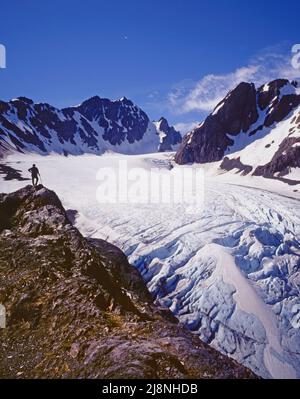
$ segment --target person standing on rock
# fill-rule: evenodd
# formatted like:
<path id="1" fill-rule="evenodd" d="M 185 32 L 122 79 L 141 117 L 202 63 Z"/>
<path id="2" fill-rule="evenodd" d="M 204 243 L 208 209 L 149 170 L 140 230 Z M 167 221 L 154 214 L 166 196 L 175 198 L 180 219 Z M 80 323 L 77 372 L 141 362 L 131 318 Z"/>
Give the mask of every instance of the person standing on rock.
<path id="1" fill-rule="evenodd" d="M 27 170 L 31 173 L 32 181 L 33 186 L 36 186 L 38 183 L 39 178 L 40 174 L 38 169 L 34 163 L 33 166 L 29 169 Z"/>

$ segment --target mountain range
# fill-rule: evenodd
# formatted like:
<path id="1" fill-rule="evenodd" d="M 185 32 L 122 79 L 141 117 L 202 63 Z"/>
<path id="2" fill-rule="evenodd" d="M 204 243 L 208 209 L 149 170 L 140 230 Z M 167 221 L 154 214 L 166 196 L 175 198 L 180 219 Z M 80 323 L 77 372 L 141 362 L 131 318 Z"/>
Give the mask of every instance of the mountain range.
<path id="1" fill-rule="evenodd" d="M 220 168 L 226 171 L 234 171 L 238 173 L 275 178 L 290 182 L 299 179 L 296 170 L 300 165 L 300 91 L 297 81 L 289 81 L 285 79 L 277 79 L 258 88 L 252 83 L 243 82 L 229 92 L 208 117 L 182 139 L 181 134 L 163 118 L 152 122 L 144 111 L 125 97 L 115 101 L 95 96 L 76 106 L 58 109 L 46 103 L 36 103 L 25 97 L 19 97 L 8 102 L 0 101 L 0 156 L 12 152 L 30 152 L 42 154 L 56 153 L 77 155 L 88 153 L 100 155 L 107 151 L 112 151 L 125 154 L 139 154 L 177 150 L 174 161 L 179 164 L 220 162 Z"/>
<path id="2" fill-rule="evenodd" d="M 58 109 L 46 103 L 36 103 L 25 97 L 19 97 L 8 102 L 0 101 L 0 156 L 12 152 L 32 152 L 45 155 L 50 153 L 69 154 L 77 155 L 85 153 L 90 153 L 99 155 L 110 150 L 121 153 L 130 154 L 148 153 L 175 149 L 175 146 L 181 142 L 181 136 L 163 117 L 156 123 L 151 122 L 147 114 L 125 97 L 115 101 L 95 96 L 76 106 L 62 109 Z"/>

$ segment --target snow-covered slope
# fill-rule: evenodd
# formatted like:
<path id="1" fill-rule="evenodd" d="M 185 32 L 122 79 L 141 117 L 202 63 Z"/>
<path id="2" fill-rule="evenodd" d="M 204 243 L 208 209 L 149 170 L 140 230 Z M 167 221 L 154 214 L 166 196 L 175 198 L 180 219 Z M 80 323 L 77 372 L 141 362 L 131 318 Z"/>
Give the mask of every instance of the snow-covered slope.
<path id="1" fill-rule="evenodd" d="M 300 201 L 300 185 L 290 186 L 280 181 L 267 180 L 261 177 L 243 176 L 218 172 L 218 164 L 207 166 L 195 165 L 188 168 L 206 168 L 206 174 L 204 190 L 205 198 L 204 207 L 197 212 L 187 213 L 184 205 L 147 204 L 99 204 L 95 198 L 99 182 L 95 179 L 99 168 L 110 167 L 118 172 L 119 160 L 126 161 L 129 169 L 142 168 L 148 173 L 153 166 L 164 168 L 167 174 L 170 167 L 170 153 L 139 156 L 105 155 L 101 157 L 87 155 L 76 157 L 14 155 L 7 158 L 8 165 L 25 172 L 34 161 L 41 171 L 44 184 L 52 188 L 59 194 L 66 208 L 78 210 L 76 224 L 85 236 L 107 239 L 124 250 L 133 264 L 139 269 L 155 297 L 170 308 L 178 318 L 205 341 L 222 352 L 244 364 L 263 377 L 272 378 L 300 378 Z M 24 185 L 24 182 L 1 180 L 1 191 L 12 191 Z"/>
<path id="2" fill-rule="evenodd" d="M 242 83 L 229 93 L 205 121 L 186 136 L 176 155 L 177 163 L 182 164 L 194 162 L 203 163 L 218 161 L 222 161 L 221 168 L 225 170 L 233 170 L 248 174 L 277 178 L 288 177 L 291 168 L 300 168 L 300 97 L 298 83 L 282 79 L 278 79 L 257 89 L 251 83 Z"/>
<path id="3" fill-rule="evenodd" d="M 35 104 L 32 100 L 22 97 L 6 102 L 0 101 L 0 156 L 14 151 L 23 152 L 32 152 L 42 154 L 48 154 L 52 152 L 66 155 L 70 154 L 77 155 L 85 153 L 102 154 L 107 151 L 112 151 L 127 154 L 138 154 L 155 152 L 160 147 L 175 142 L 173 129 L 169 128 L 164 137 L 160 137 L 160 133 L 156 128 L 155 123 L 151 122 L 145 112 L 125 98 L 113 101 L 95 96 L 74 107 L 65 108 L 60 110 L 48 104 Z"/>

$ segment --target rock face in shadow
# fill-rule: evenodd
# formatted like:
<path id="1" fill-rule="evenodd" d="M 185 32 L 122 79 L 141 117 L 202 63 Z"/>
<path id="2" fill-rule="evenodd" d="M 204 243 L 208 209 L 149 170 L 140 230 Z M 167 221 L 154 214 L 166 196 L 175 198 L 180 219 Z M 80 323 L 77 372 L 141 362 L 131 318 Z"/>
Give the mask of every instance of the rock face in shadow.
<path id="1" fill-rule="evenodd" d="M 6 307 L 7 327 L 0 330 L 0 377 L 5 378 L 205 378 L 255 378 L 251 372 L 203 343 L 194 335 L 182 326 L 169 311 L 154 304 L 151 296 L 137 270 L 129 264 L 125 255 L 117 248 L 103 240 L 86 240 L 68 219 L 67 214 L 56 194 L 40 185 L 35 189 L 29 185 L 12 194 L 0 194 L 0 302 Z"/>
<path id="2" fill-rule="evenodd" d="M 300 138 L 288 137 L 283 140 L 271 161 L 264 165 L 257 167 L 253 174 L 257 176 L 273 177 L 276 172 L 279 176 L 283 176 L 289 173 L 291 168 L 300 168 Z"/>
<path id="3" fill-rule="evenodd" d="M 220 166 L 223 170 L 230 171 L 235 169 L 242 173 L 244 175 L 245 175 L 249 174 L 252 170 L 253 169 L 252 166 L 243 164 L 240 160 L 240 158 L 237 158 L 231 159 L 225 156 Z"/>
<path id="4" fill-rule="evenodd" d="M 0 174 L 4 175 L 4 180 L 11 180 L 26 181 L 30 180 L 30 179 L 22 177 L 21 170 L 14 169 L 14 168 L 8 165 L 0 163 Z"/>
<path id="5" fill-rule="evenodd" d="M 206 120 L 185 137 L 175 157 L 175 161 L 179 164 L 196 163 L 204 163 L 208 162 L 219 161 L 223 156 L 227 147 L 234 143 L 226 134 L 235 135 L 247 131 L 252 124 L 258 120 L 258 114 L 256 104 L 256 90 L 254 84 L 242 82 L 224 98 L 216 107 L 214 112 L 208 116 Z"/>

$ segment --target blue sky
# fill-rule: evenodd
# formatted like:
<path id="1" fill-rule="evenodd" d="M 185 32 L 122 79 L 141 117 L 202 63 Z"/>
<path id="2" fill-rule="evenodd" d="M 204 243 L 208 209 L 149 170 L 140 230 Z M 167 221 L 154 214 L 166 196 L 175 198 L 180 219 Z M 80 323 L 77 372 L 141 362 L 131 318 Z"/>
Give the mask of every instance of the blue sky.
<path id="1" fill-rule="evenodd" d="M 113 99 L 126 96 L 138 104 L 154 119 L 164 115 L 173 123 L 190 123 L 201 120 L 226 91 L 241 80 L 253 80 L 258 84 L 265 80 L 280 76 L 293 77 L 297 72 L 290 67 L 291 45 L 300 42 L 300 1 L 288 0 L 284 2 L 227 0 L 204 1 L 188 0 L 116 0 L 112 1 L 92 0 L 53 0 L 45 2 L 38 0 L 1 0 L 0 42 L 7 47 L 7 69 L 0 69 L 0 98 L 6 100 L 22 95 L 60 107 L 77 104 L 95 94 Z"/>

